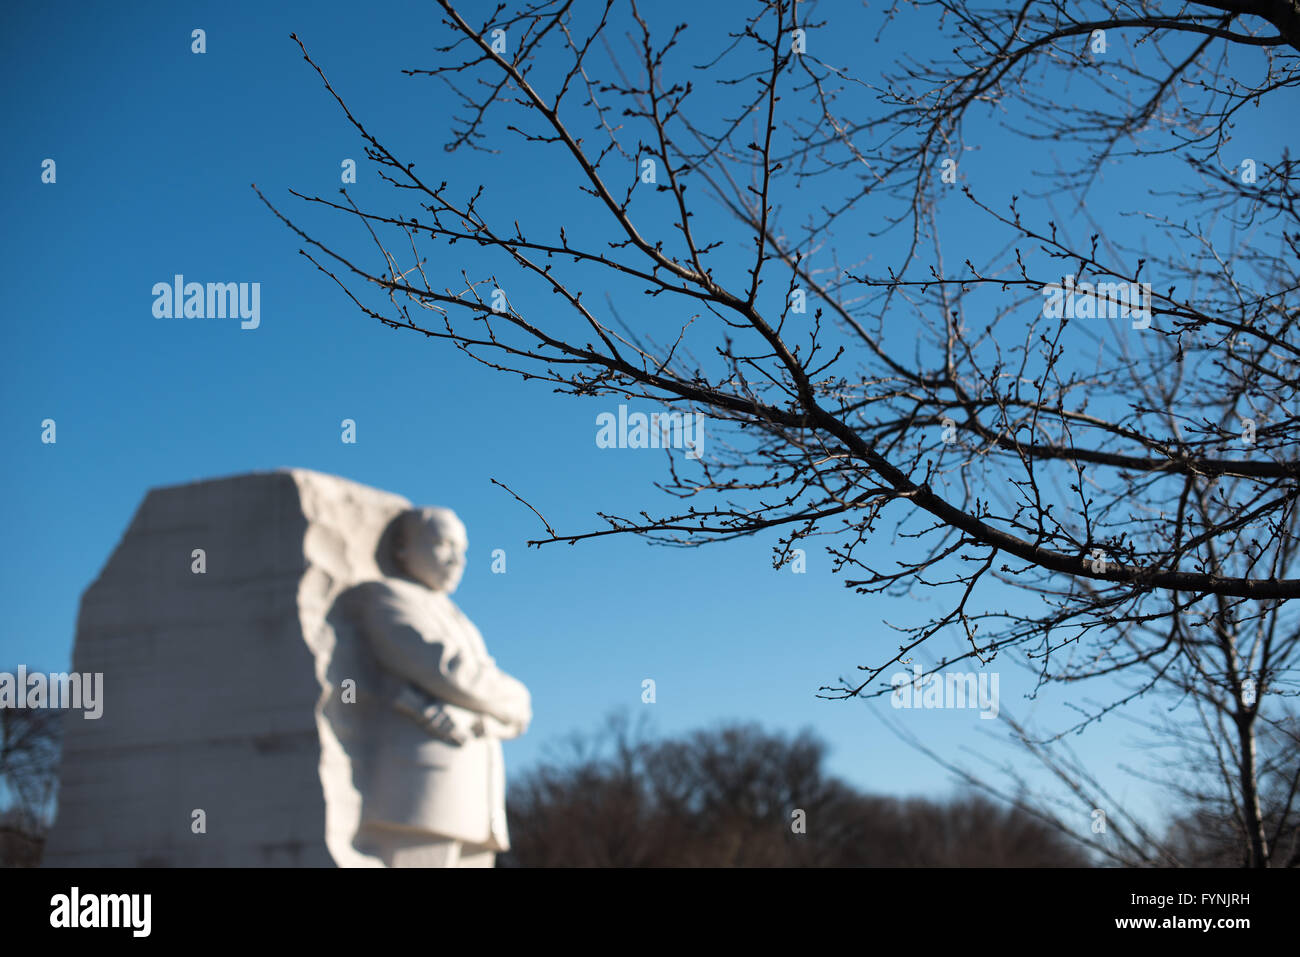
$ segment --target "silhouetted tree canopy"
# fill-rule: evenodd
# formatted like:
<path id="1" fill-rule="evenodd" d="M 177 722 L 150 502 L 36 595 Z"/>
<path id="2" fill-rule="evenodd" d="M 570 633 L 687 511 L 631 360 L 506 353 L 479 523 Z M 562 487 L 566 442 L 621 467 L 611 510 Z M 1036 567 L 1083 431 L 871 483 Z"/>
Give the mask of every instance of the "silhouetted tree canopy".
<path id="1" fill-rule="evenodd" d="M 971 866 L 1088 866 L 1087 857 L 1070 841 L 1024 812 L 1005 809 L 976 794 L 945 802 L 866 795 L 825 772 L 826 744 L 809 730 L 793 735 L 767 732 L 756 724 L 735 724 L 654 741 L 631 729 L 625 720 L 612 719 L 602 734 L 572 739 L 570 751 L 511 783 L 508 804 L 512 851 L 501 860 L 502 866 L 658 867 Z M 802 811 L 803 833 L 796 833 L 797 811 Z"/>
<path id="2" fill-rule="evenodd" d="M 0 708 L 0 866 L 34 866 L 38 863 L 45 835 L 50 825 L 57 785 L 58 766 L 62 737 L 63 712 L 55 710 Z"/>

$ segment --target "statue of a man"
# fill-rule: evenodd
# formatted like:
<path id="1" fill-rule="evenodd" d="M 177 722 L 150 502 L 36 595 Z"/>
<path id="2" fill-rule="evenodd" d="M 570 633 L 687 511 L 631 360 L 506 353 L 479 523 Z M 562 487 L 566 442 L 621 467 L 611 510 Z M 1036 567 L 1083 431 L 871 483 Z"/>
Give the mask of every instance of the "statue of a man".
<path id="1" fill-rule="evenodd" d="M 391 867 L 452 866 L 494 866 L 495 854 L 509 848 L 505 814 L 505 780 L 501 740 L 521 736 L 532 718 L 530 695 L 524 684 L 495 666 L 476 627 L 450 599 L 464 572 L 468 542 L 465 528 L 452 511 L 439 508 L 410 509 L 395 519 L 391 534 L 395 564 L 403 577 L 361 583 L 340 596 L 337 610 L 352 627 L 358 669 L 357 688 L 358 715 L 364 728 L 353 756 L 354 782 L 362 798 L 361 823 L 353 846 Z"/>

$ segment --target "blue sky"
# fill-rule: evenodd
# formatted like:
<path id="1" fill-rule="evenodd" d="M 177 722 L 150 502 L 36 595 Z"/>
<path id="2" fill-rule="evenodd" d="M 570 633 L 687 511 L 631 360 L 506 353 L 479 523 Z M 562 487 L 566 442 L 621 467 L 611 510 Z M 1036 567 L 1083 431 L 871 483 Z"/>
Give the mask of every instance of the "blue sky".
<path id="1" fill-rule="evenodd" d="M 582 401 L 473 365 L 453 349 L 368 321 L 296 252 L 300 244 L 256 199 L 251 182 L 296 215 L 288 187 L 328 195 L 337 188 L 341 160 L 358 160 L 357 195 L 383 209 L 401 209 L 364 159 L 357 137 L 288 37 L 297 31 L 357 115 L 427 175 L 466 187 L 489 180 L 497 209 L 515 205 L 533 221 L 569 222 L 578 213 L 557 158 L 521 167 L 511 149 L 498 156 L 443 152 L 449 100 L 435 81 L 402 76 L 400 68 L 429 66 L 444 32 L 430 5 L 379 3 L 139 3 L 124 6 L 14 3 L 0 43 L 8 148 L 0 153 L 7 322 L 0 380 L 0 423 L 7 452 L 0 507 L 8 544 L 0 561 L 0 600 L 10 614 L 0 639 L 0 670 L 67 668 L 78 604 L 149 487 L 291 465 L 333 473 L 458 511 L 470 530 L 470 567 L 456 599 L 479 626 L 498 661 L 532 689 L 536 718 L 527 737 L 506 747 L 516 773 L 569 731 L 594 729 L 612 709 L 647 710 L 662 733 L 741 718 L 786 731 L 811 726 L 831 743 L 831 769 L 871 792 L 942 795 L 951 787 L 943 771 L 886 732 L 871 704 L 820 700 L 815 693 L 896 644 L 882 620 L 914 621 L 919 601 L 859 597 L 846 590 L 814 547 L 804 576 L 771 569 L 771 537 L 692 550 L 654 548 L 630 537 L 529 550 L 523 544 L 540 530 L 535 518 L 489 479 L 506 481 L 562 529 L 594 528 L 596 509 L 626 513 L 661 500 L 650 484 L 664 475 L 660 453 L 596 449 L 594 420 L 613 400 Z M 178 272 L 193 280 L 261 282 L 261 328 L 243 332 L 235 322 L 156 319 L 150 289 Z M 1151 794 L 1114 769 L 1143 761 L 1123 720 L 1108 720 L 1075 742 L 1120 794 L 1152 808 Z M 947 755 L 994 748 L 995 725 L 969 711 L 912 713 L 908 725 Z M 1056 690 L 1026 701 L 1033 682 L 1008 659 L 998 660 L 1003 706 L 1048 728 L 1068 722 L 1067 696 Z M 1047 160 L 995 135 L 963 171 L 1014 187 Z M 886 61 L 924 35 L 900 29 L 897 46 L 822 30 L 828 58 Z M 721 36 L 735 27 L 725 3 L 690 9 L 693 35 Z M 979 226 L 960 208 L 943 216 L 957 246 L 982 242 Z M 1243 134 L 1243 149 L 1277 150 L 1263 116 Z M 1113 194 L 1113 213 L 1141 210 L 1141 182 Z M 492 549 L 507 550 L 508 574 L 489 574 Z M 40 422 L 57 420 L 58 444 L 40 443 Z M 358 422 L 356 445 L 338 440 L 343 418 Z M 193 28 L 207 30 L 207 53 L 189 52 Z M 41 160 L 57 161 L 57 184 L 41 184 Z M 641 681 L 657 681 L 657 704 L 641 704 Z M 696 228 L 722 215 L 702 206 Z M 450 275 L 473 262 L 437 261 Z"/>

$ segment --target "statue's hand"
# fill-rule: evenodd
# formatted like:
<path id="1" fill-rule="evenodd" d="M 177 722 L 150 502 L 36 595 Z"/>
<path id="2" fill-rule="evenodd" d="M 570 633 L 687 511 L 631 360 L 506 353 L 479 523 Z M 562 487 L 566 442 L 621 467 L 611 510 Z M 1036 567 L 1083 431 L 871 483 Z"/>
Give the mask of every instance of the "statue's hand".
<path id="1" fill-rule="evenodd" d="M 527 722 L 503 721 L 489 714 L 481 714 L 475 725 L 475 731 L 476 735 L 500 739 L 511 739 L 522 735 L 527 726 Z"/>
<path id="2" fill-rule="evenodd" d="M 442 702 L 434 701 L 408 685 L 399 694 L 393 704 L 394 708 L 419 724 L 426 733 L 433 737 L 454 745 L 463 745 L 469 738 L 469 734 L 455 719 Z"/>
<path id="3" fill-rule="evenodd" d="M 469 734 L 461 728 L 441 704 L 436 703 L 424 708 L 422 724 L 431 736 L 458 746 L 462 745 L 469 740 Z"/>
<path id="4" fill-rule="evenodd" d="M 518 736 L 525 731 L 532 718 L 531 697 L 527 688 L 517 679 L 503 673 L 498 693 L 499 709 L 494 709 L 496 718 L 503 723 L 517 729 L 510 737 Z"/>

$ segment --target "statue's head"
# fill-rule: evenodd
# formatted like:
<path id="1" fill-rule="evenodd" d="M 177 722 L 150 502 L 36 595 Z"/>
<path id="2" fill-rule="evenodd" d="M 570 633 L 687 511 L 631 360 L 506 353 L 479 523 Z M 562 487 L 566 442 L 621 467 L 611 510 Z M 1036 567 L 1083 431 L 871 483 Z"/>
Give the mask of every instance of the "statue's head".
<path id="1" fill-rule="evenodd" d="M 438 592 L 450 593 L 455 591 L 464 573 L 468 542 L 466 528 L 450 509 L 430 507 L 410 509 L 401 514 L 396 521 L 394 544 L 394 555 L 402 570 L 413 579 Z"/>

